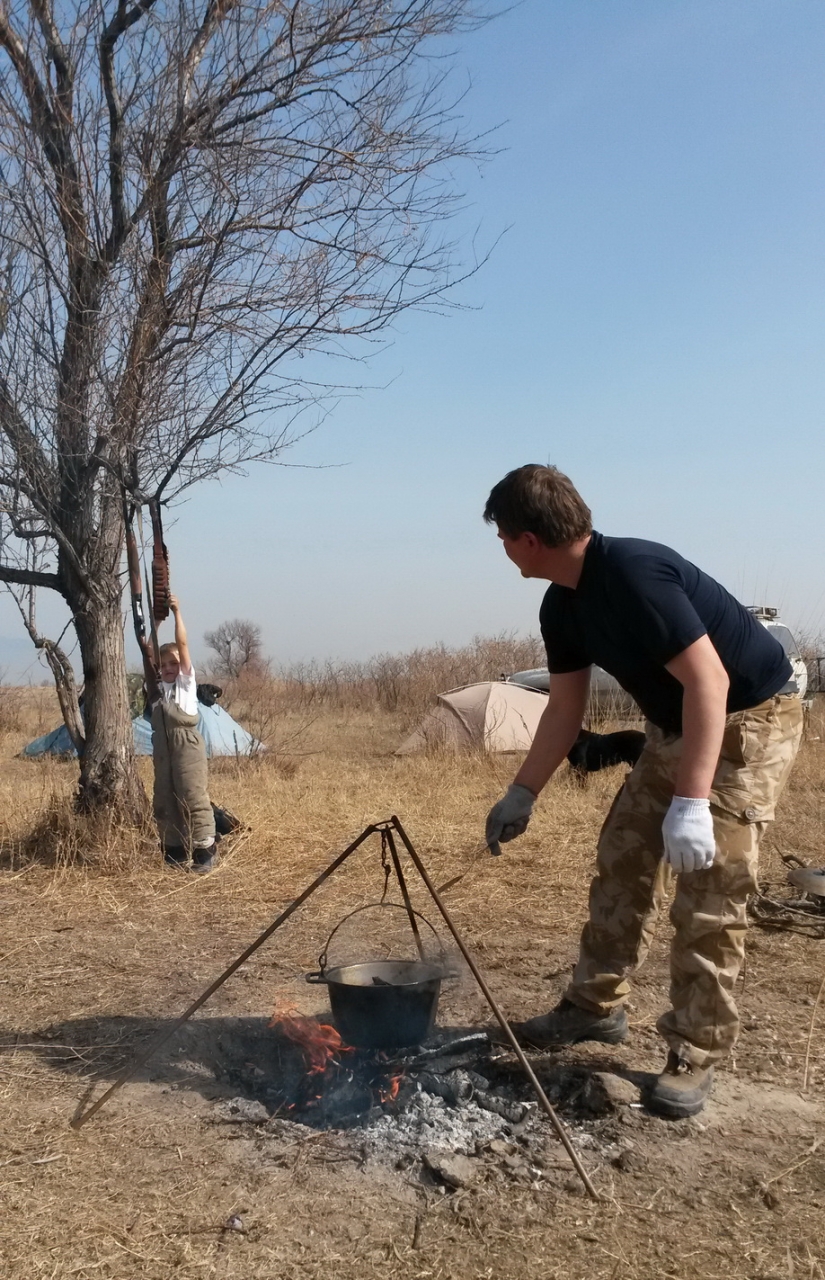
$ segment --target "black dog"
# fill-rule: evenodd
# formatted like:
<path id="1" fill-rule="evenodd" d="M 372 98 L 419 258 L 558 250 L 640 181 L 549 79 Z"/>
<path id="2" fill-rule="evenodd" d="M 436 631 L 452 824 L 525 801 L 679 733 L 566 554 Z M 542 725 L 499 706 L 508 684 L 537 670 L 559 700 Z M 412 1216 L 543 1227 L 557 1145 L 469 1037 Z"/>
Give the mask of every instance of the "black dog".
<path id="1" fill-rule="evenodd" d="M 645 743 L 645 734 L 637 730 L 626 730 L 605 734 L 598 734 L 586 730 L 582 730 L 567 757 L 573 773 L 581 785 L 586 785 L 588 774 L 621 763 L 626 763 L 632 767 L 638 760 Z"/>
<path id="2" fill-rule="evenodd" d="M 214 705 L 222 695 L 223 689 L 216 685 L 209 683 L 197 684 L 196 692 L 198 701 L 209 708 Z"/>

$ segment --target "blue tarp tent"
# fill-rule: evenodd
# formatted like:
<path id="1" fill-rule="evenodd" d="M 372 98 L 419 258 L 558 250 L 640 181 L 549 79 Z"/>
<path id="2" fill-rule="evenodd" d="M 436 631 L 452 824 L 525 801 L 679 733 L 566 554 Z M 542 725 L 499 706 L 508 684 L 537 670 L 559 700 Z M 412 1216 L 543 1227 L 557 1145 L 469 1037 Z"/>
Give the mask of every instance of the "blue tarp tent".
<path id="1" fill-rule="evenodd" d="M 233 719 L 226 710 L 216 703 L 212 707 L 198 703 L 199 718 L 197 727 L 204 739 L 209 757 L 218 756 L 251 755 L 260 747 L 256 740 Z M 29 757 L 37 757 L 45 754 L 60 755 L 76 755 L 66 725 L 61 725 L 56 729 L 25 746 L 22 755 Z M 142 715 L 133 720 L 135 750 L 137 754 L 152 755 L 152 728 L 148 720 Z"/>

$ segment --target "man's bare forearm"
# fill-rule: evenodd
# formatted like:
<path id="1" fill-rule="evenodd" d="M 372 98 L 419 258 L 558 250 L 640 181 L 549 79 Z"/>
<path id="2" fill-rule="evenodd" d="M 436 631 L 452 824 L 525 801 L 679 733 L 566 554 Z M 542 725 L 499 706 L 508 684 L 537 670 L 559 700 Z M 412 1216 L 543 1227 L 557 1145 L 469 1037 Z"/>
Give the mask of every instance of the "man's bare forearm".
<path id="1" fill-rule="evenodd" d="M 686 686 L 683 695 L 683 745 L 681 763 L 677 774 L 675 794 L 679 796 L 706 799 L 710 794 L 720 755 L 726 715 L 726 690 L 705 686 Z"/>
<path id="2" fill-rule="evenodd" d="M 514 780 L 515 784 L 525 786 L 537 796 L 566 757 L 576 739 L 581 728 L 589 686 L 589 670 L 564 676 L 551 676 L 549 700 L 540 720 L 529 752 Z"/>
<path id="3" fill-rule="evenodd" d="M 683 749 L 675 786 L 675 795 L 687 798 L 708 799 L 718 764 L 726 718 L 729 677 L 706 635 L 668 664 L 667 669 L 683 684 L 682 723 Z"/>

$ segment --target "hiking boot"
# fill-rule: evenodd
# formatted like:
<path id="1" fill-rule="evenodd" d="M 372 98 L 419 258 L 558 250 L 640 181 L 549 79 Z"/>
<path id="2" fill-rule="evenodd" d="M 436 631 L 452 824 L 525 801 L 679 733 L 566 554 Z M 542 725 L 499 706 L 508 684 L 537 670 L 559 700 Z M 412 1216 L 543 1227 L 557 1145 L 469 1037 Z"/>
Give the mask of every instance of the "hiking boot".
<path id="1" fill-rule="evenodd" d="M 701 1068 L 694 1067 L 680 1058 L 676 1052 L 670 1050 L 664 1070 L 658 1077 L 647 1100 L 648 1108 L 657 1114 L 676 1119 L 690 1117 L 701 1111 L 711 1090 L 713 1079 L 713 1067 Z"/>
<path id="2" fill-rule="evenodd" d="M 512 1024 L 512 1029 L 519 1043 L 525 1046 L 541 1049 L 573 1044 L 583 1041 L 596 1041 L 609 1044 L 617 1044 L 624 1040 L 628 1033 L 627 1014 L 622 1006 L 615 1007 L 608 1014 L 600 1014 L 581 1008 L 564 997 L 554 1010 L 521 1023 Z"/>
<path id="3" fill-rule="evenodd" d="M 163 852 L 164 863 L 170 866 L 185 870 L 187 869 L 187 855 L 184 848 L 177 846 L 165 846 Z"/>
<path id="4" fill-rule="evenodd" d="M 214 841 L 208 848 L 193 849 L 192 862 L 192 870 L 197 873 L 204 874 L 211 872 L 216 868 L 219 862 L 219 856 Z"/>

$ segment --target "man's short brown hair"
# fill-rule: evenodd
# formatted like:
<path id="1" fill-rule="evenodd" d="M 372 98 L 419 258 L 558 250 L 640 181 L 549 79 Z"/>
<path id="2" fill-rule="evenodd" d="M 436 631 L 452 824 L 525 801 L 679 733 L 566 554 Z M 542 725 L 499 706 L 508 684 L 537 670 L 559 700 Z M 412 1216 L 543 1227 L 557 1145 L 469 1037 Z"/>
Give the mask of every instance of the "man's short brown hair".
<path id="1" fill-rule="evenodd" d="M 529 464 L 509 472 L 491 491 L 484 510 L 484 519 L 489 523 L 495 523 L 506 536 L 516 539 L 526 532 L 534 533 L 548 547 L 562 547 L 586 537 L 592 532 L 591 513 L 568 477 L 554 467 Z"/>
<path id="2" fill-rule="evenodd" d="M 173 654 L 176 660 L 180 662 L 180 653 L 177 643 L 169 642 L 160 646 L 159 651 L 159 656 L 161 660 L 166 656 L 170 654 Z"/>

